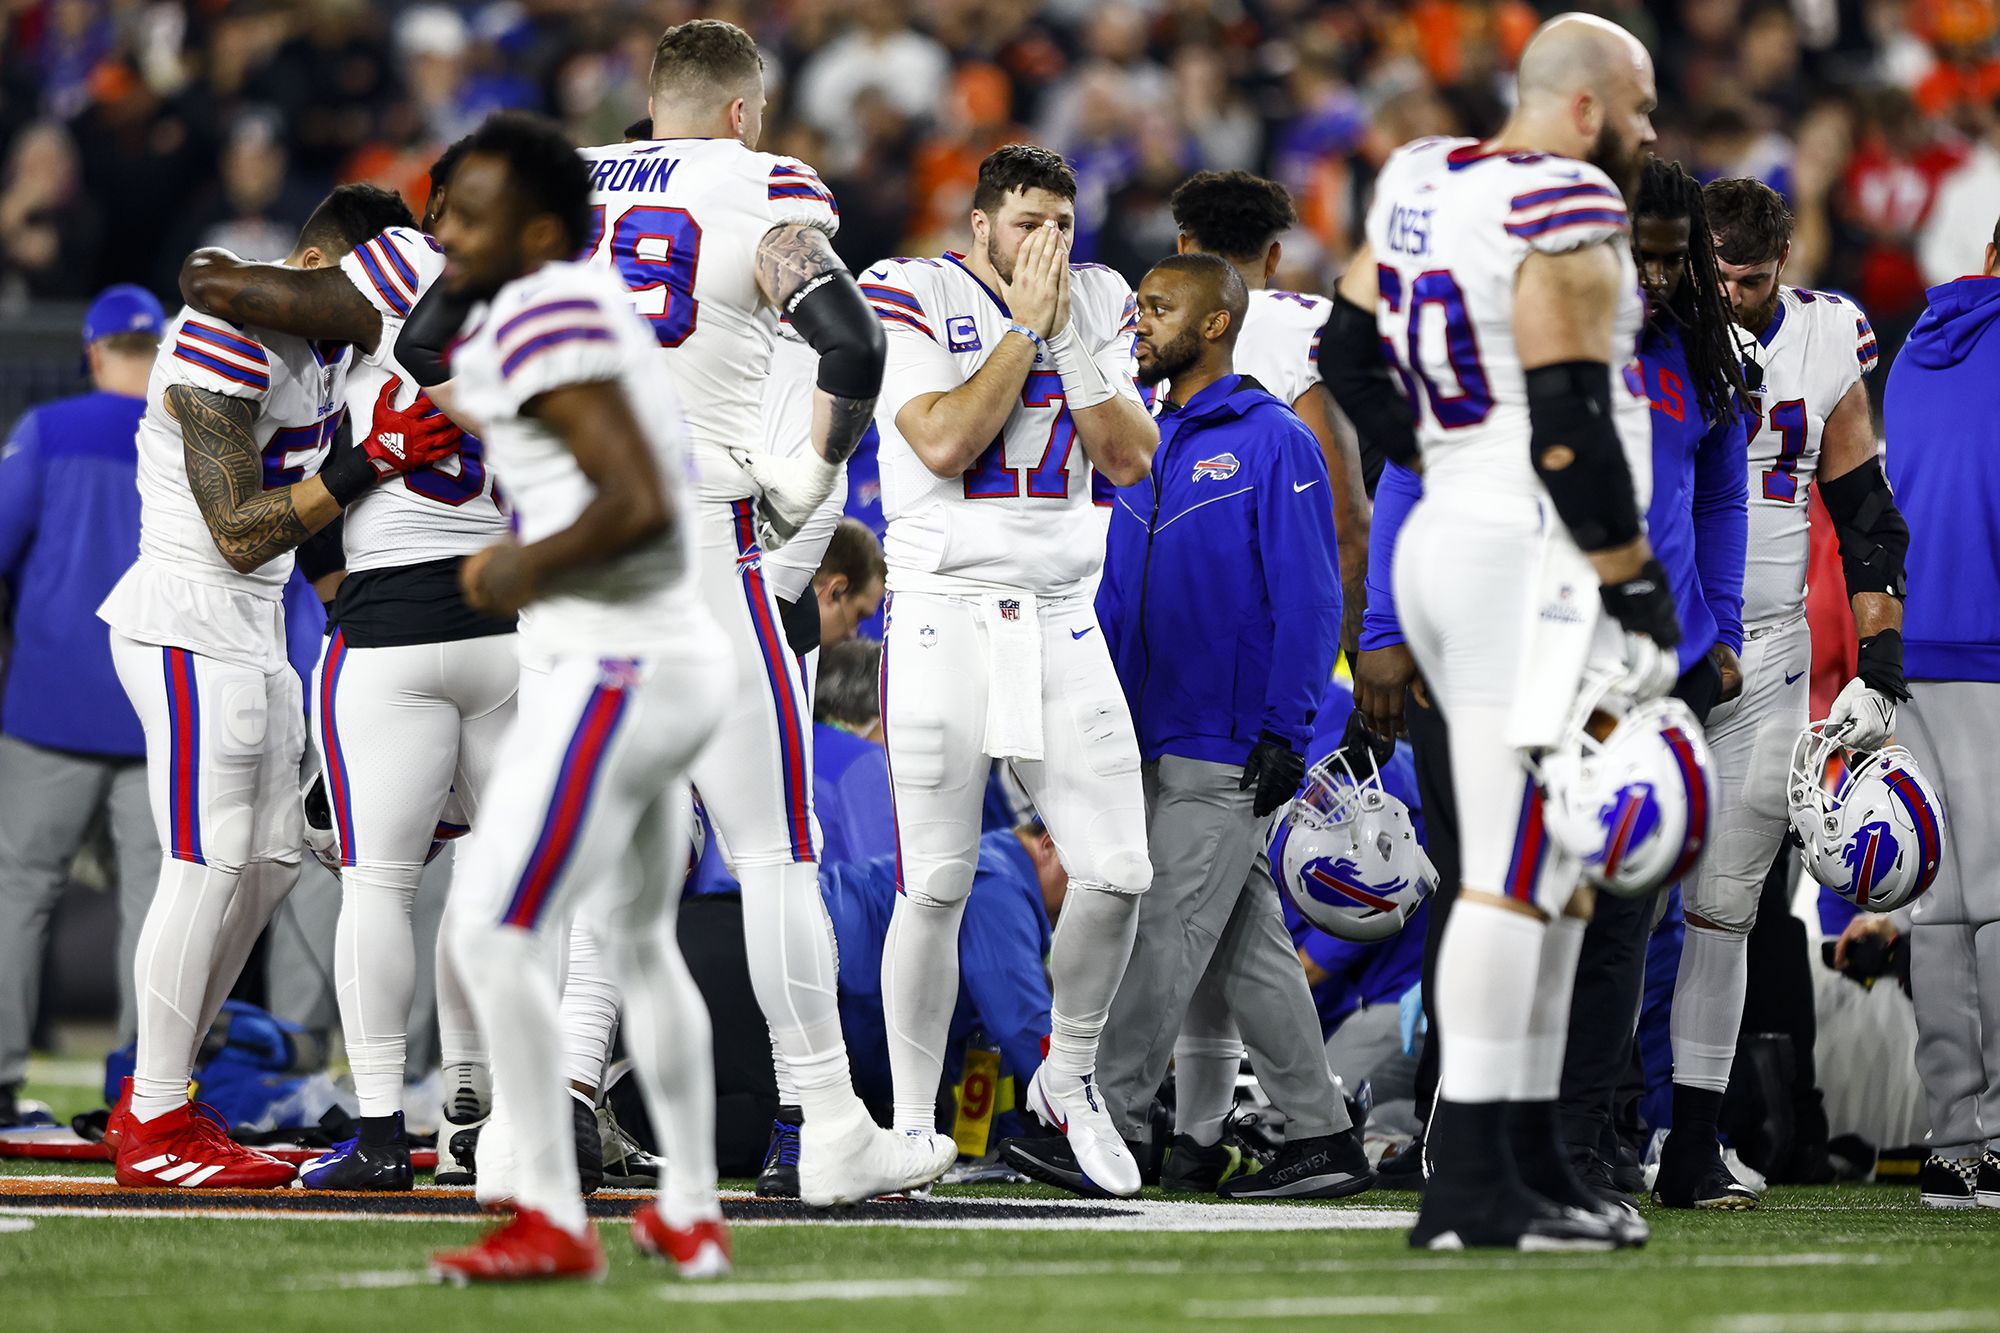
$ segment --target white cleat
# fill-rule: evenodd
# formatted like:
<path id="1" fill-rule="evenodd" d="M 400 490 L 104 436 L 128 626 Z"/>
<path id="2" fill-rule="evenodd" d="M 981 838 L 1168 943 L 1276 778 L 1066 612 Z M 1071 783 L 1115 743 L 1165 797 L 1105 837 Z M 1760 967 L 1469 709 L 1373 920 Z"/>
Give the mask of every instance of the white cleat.
<path id="1" fill-rule="evenodd" d="M 799 1198 L 810 1207 L 831 1207 L 853 1204 L 885 1194 L 911 1192 L 933 1184 L 957 1159 L 957 1145 L 950 1137 L 934 1133 L 904 1133 L 877 1126 L 857 1101 L 849 1114 L 829 1122 L 808 1114 L 800 1130 Z"/>
<path id="2" fill-rule="evenodd" d="M 1065 1135 L 1085 1180 L 1113 1197 L 1132 1197 L 1140 1191 L 1141 1181 L 1139 1166 L 1111 1121 L 1091 1078 L 1051 1073 L 1046 1061 L 1033 1076 L 1027 1096 L 1028 1107 L 1043 1123 Z"/>

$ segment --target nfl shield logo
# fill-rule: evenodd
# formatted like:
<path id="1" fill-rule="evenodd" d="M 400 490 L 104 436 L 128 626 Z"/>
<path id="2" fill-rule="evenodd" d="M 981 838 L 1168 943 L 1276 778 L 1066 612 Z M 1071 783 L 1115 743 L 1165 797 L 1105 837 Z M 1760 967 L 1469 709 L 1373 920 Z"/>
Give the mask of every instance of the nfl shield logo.
<path id="1" fill-rule="evenodd" d="M 1016 600 L 1009 599 L 999 601 L 998 606 L 1002 620 L 1016 621 L 1019 619 L 1020 603 Z"/>

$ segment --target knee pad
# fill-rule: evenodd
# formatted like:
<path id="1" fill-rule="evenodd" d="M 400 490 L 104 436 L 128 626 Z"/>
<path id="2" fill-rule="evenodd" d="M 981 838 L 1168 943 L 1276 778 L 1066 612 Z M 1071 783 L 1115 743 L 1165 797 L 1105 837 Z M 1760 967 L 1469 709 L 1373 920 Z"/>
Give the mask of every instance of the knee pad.
<path id="1" fill-rule="evenodd" d="M 1070 707 L 1073 722 L 1081 739 L 1083 754 L 1092 771 L 1099 777 L 1113 777 L 1135 773 L 1140 769 L 1140 759 L 1135 731 L 1124 697 L 1092 687 L 1100 683 L 1099 672 L 1072 674 L 1070 685 Z"/>
<path id="2" fill-rule="evenodd" d="M 914 906 L 940 910 L 957 910 L 968 898 L 972 877 L 972 867 L 961 862 L 949 862 L 931 868 L 930 873 L 921 874 L 906 867 L 902 889 L 903 897 Z"/>
<path id="3" fill-rule="evenodd" d="M 1752 886 L 1735 893 L 1711 895 L 1700 900 L 1692 896 L 1684 900 L 1683 909 L 1689 930 L 1710 929 L 1718 933 L 1747 936 L 1753 929 L 1757 921 L 1760 886 Z"/>

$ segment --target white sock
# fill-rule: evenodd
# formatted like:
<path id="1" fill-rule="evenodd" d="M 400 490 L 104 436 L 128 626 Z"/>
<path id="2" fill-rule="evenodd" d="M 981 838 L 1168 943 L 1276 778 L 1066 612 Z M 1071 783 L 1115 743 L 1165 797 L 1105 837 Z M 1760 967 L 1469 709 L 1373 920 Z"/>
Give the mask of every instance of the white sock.
<path id="1" fill-rule="evenodd" d="M 1558 1097 L 1575 980 L 1587 922 L 1560 915 L 1547 923 L 1543 937 L 1535 992 L 1530 1011 L 1523 1057 L 1520 1064 L 1520 1080 L 1514 1101 L 1553 1101 Z"/>
<path id="2" fill-rule="evenodd" d="M 1435 970 L 1437 992 L 1435 1004 L 1440 1031 L 1440 1097 L 1455 1103 L 1489 1103 L 1513 1100 L 1519 1081 L 1530 1014 L 1536 991 L 1544 923 L 1530 914 L 1460 897 L 1443 932 Z"/>
<path id="3" fill-rule="evenodd" d="M 753 988 L 777 1046 L 789 1064 L 805 1116 L 838 1117 L 854 1113 L 862 1106 L 853 1089 L 837 1006 L 837 968 L 832 926 L 819 895 L 816 864 L 789 862 L 773 866 L 740 866 L 747 959 Z"/>
<path id="4" fill-rule="evenodd" d="M 1747 986 L 1747 935 L 1690 924 L 1686 928 L 1670 1020 L 1674 1083 L 1725 1093 L 1738 1042 Z"/>
<path id="5" fill-rule="evenodd" d="M 457 920 L 457 895 L 447 898 L 440 924 L 435 952 L 435 980 L 441 1063 L 446 1072 L 448 1092 L 453 1086 L 450 1071 L 456 1067 L 479 1070 L 480 1104 L 490 1110 L 490 1091 L 485 1082 L 486 1050 L 469 997 L 461 978 L 451 943 Z"/>
<path id="6" fill-rule="evenodd" d="M 195 1048 L 206 1029 L 201 1012 L 223 920 L 242 872 L 170 858 L 164 858 L 157 888 L 140 933 L 135 959 L 134 992 L 137 997 L 138 1035 L 131 1110 L 136 1118 L 146 1122 L 186 1104 Z"/>
<path id="7" fill-rule="evenodd" d="M 1186 1135 L 1202 1146 L 1211 1146 L 1220 1140 L 1229 1113 L 1233 1110 L 1235 1087 L 1244 1050 L 1241 1042 L 1211 1037 L 1192 1037 L 1184 1031 L 1175 1043 L 1174 1058 L 1176 1107 L 1174 1127 L 1177 1135 Z"/>
<path id="8" fill-rule="evenodd" d="M 619 1015 L 620 989 L 613 979 L 610 966 L 591 931 L 578 918 L 569 927 L 567 964 L 562 983 L 559 1018 L 563 1047 L 563 1073 L 570 1083 L 598 1090 L 608 1062 Z"/>
<path id="9" fill-rule="evenodd" d="M 357 865 L 345 868 L 341 877 L 342 902 L 336 930 L 334 969 L 345 1048 L 362 1117 L 383 1117 L 400 1110 L 416 958 L 410 917 L 421 866 Z"/>
<path id="10" fill-rule="evenodd" d="M 767 1036 L 772 1052 L 774 1077 L 780 1105 L 797 1107 L 799 1095 L 796 1082 L 773 1033 L 767 1026 Z"/>
<path id="11" fill-rule="evenodd" d="M 521 1207 L 542 1211 L 556 1227 L 578 1234 L 587 1225 L 574 1153 L 567 1090 L 554 1075 L 559 1066 L 558 999 L 547 949 L 538 935 L 506 925 L 468 920 L 460 924 L 453 941 L 461 976 L 468 987 L 483 1031 L 502 1035 L 491 1050 L 491 1074 L 496 1102 L 513 1125 L 508 1136 L 511 1195 Z M 486 1184 L 482 1150 L 481 1183 Z"/>
<path id="12" fill-rule="evenodd" d="M 1051 1072 L 1081 1078 L 1093 1075 L 1098 1041 L 1129 958 L 1138 925 L 1139 897 L 1072 880 L 1052 939 L 1049 966 L 1052 995 L 1050 1046 L 1046 1062 Z"/>
<path id="13" fill-rule="evenodd" d="M 207 990 L 204 994 L 202 1016 L 196 1035 L 197 1046 L 212 1025 L 245 966 L 257 942 L 278 908 L 296 885 L 300 871 L 299 863 L 254 860 L 244 867 L 218 933 Z"/>
<path id="14" fill-rule="evenodd" d="M 882 990 L 886 1033 L 894 1091 L 894 1128 L 903 1131 L 934 1132 L 950 1017 L 956 1005 L 959 981 L 958 936 L 965 909 L 965 898 L 947 906 L 916 900 L 906 894 L 897 896 L 883 950 Z"/>

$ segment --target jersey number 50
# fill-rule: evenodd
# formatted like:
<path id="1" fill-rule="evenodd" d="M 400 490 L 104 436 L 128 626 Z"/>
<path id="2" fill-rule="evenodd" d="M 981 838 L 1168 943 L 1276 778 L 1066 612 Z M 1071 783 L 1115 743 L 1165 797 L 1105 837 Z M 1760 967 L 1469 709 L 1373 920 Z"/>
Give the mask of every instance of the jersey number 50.
<path id="1" fill-rule="evenodd" d="M 635 299 L 634 307 L 649 320 L 661 347 L 677 347 L 695 330 L 700 306 L 694 294 L 702 230 L 687 210 L 678 207 L 635 205 L 621 213 L 611 234 L 610 258 L 623 283 Z M 595 254 L 605 232 L 605 205 L 594 205 L 591 210 L 591 232 L 580 254 L 586 259 Z"/>
<path id="2" fill-rule="evenodd" d="M 1407 292 L 1407 323 L 1400 357 L 1390 344 L 1391 364 L 1397 366 L 1413 407 L 1418 407 L 1418 384 L 1434 418 L 1444 430 L 1462 429 L 1484 422 L 1494 403 L 1481 361 L 1475 332 L 1461 287 L 1448 270 L 1430 270 L 1417 275 Z M 1447 364 L 1456 383 L 1456 393 L 1446 394 L 1426 369 L 1421 337 L 1428 310 L 1434 306 L 1441 313 Z M 1406 296 L 1400 272 L 1386 265 L 1377 265 L 1380 296 L 1390 314 L 1403 314 Z"/>

